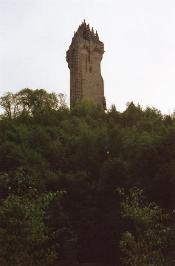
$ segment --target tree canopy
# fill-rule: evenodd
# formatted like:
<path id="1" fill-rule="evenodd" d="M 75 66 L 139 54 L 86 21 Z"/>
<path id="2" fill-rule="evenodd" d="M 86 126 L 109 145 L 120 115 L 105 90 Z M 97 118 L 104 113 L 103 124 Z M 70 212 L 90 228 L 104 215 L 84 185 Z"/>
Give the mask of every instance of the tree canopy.
<path id="1" fill-rule="evenodd" d="M 44 90 L 24 89 L 16 93 L 9 92 L 0 98 L 0 105 L 3 111 L 0 117 L 0 242 L 1 246 L 0 257 L 0 265 L 6 266 L 57 265 L 73 265 L 77 263 L 94 263 L 106 265 L 128 265 L 141 266 L 174 265 L 175 261 L 174 245 L 175 239 L 174 216 L 175 196 L 175 115 L 164 115 L 157 109 L 148 107 L 144 109 L 139 105 L 128 103 L 125 112 L 119 112 L 114 105 L 106 111 L 88 101 L 81 101 L 69 110 L 66 104 L 64 94 L 50 93 Z"/>

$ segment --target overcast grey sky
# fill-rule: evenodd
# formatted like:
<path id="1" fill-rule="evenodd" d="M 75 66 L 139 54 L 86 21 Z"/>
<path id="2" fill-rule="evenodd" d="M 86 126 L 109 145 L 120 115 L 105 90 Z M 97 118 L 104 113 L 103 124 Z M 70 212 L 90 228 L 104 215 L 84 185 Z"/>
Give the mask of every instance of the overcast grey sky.
<path id="1" fill-rule="evenodd" d="M 68 48 L 74 31 L 84 19 L 99 32 L 100 39 L 104 42 L 105 48 L 105 52 L 102 64 L 102 73 L 104 80 L 107 105 L 115 104 L 118 110 L 124 110 L 126 102 L 131 101 L 135 103 L 140 103 L 143 107 L 147 106 L 153 106 L 161 110 L 165 113 L 173 112 L 175 108 L 175 0 L 169 0 L 59 0 L 0 0 L 0 96 L 8 90 L 16 91 L 26 87 L 33 88 L 44 88 L 52 91 L 65 93 L 69 99 L 69 72 L 65 58 L 66 51 Z"/>

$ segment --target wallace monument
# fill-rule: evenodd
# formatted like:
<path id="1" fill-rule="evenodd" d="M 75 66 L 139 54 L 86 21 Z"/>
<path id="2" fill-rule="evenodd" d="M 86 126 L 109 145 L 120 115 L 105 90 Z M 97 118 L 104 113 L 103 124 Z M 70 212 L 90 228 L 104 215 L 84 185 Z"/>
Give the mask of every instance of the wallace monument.
<path id="1" fill-rule="evenodd" d="M 70 106 L 73 106 L 77 100 L 86 99 L 92 101 L 96 104 L 102 106 L 104 109 L 106 106 L 104 94 L 104 86 L 103 79 L 101 75 L 101 61 L 103 56 L 104 50 L 104 45 L 99 39 L 97 31 L 95 33 L 93 27 L 91 30 L 89 24 L 86 24 L 85 19 L 81 25 L 80 25 L 78 29 L 74 34 L 71 44 L 67 52 L 66 57 L 70 71 Z"/>

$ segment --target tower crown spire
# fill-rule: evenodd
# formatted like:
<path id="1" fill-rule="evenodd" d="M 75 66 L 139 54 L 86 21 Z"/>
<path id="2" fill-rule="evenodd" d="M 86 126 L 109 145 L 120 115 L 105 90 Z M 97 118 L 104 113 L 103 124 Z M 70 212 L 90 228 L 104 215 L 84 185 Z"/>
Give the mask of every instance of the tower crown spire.
<path id="1" fill-rule="evenodd" d="M 99 37 L 97 33 L 97 32 L 96 30 L 96 35 L 93 28 L 94 27 L 90 28 L 90 25 L 86 23 L 85 19 L 84 19 L 80 26 L 79 26 L 77 31 L 75 32 L 74 37 L 76 38 L 78 36 L 86 40 L 88 40 L 99 41 Z"/>

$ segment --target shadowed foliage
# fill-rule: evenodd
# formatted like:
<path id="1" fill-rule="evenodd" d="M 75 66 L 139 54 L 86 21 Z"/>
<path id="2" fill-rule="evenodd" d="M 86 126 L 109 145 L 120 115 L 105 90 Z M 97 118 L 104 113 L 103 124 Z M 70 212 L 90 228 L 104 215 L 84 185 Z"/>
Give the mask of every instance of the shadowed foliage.
<path id="1" fill-rule="evenodd" d="M 153 108 L 144 109 L 129 102 L 124 112 L 117 111 L 115 105 L 106 111 L 88 101 L 79 102 L 70 110 L 66 105 L 64 95 L 46 92 L 45 90 L 35 90 L 25 89 L 17 93 L 8 93 L 0 98 L 0 104 L 3 109 L 0 120 L 0 242 L 1 246 L 0 257 L 0 265 L 7 266 L 54 265 L 74 265 L 74 263 L 95 263 L 99 265 L 173 265 L 175 257 L 173 246 L 175 236 L 173 211 L 175 207 L 175 120 L 174 115 L 163 115 L 157 110 Z M 122 197 L 118 192 L 120 187 L 123 192 Z M 161 245 L 154 244 L 158 240 Z"/>

